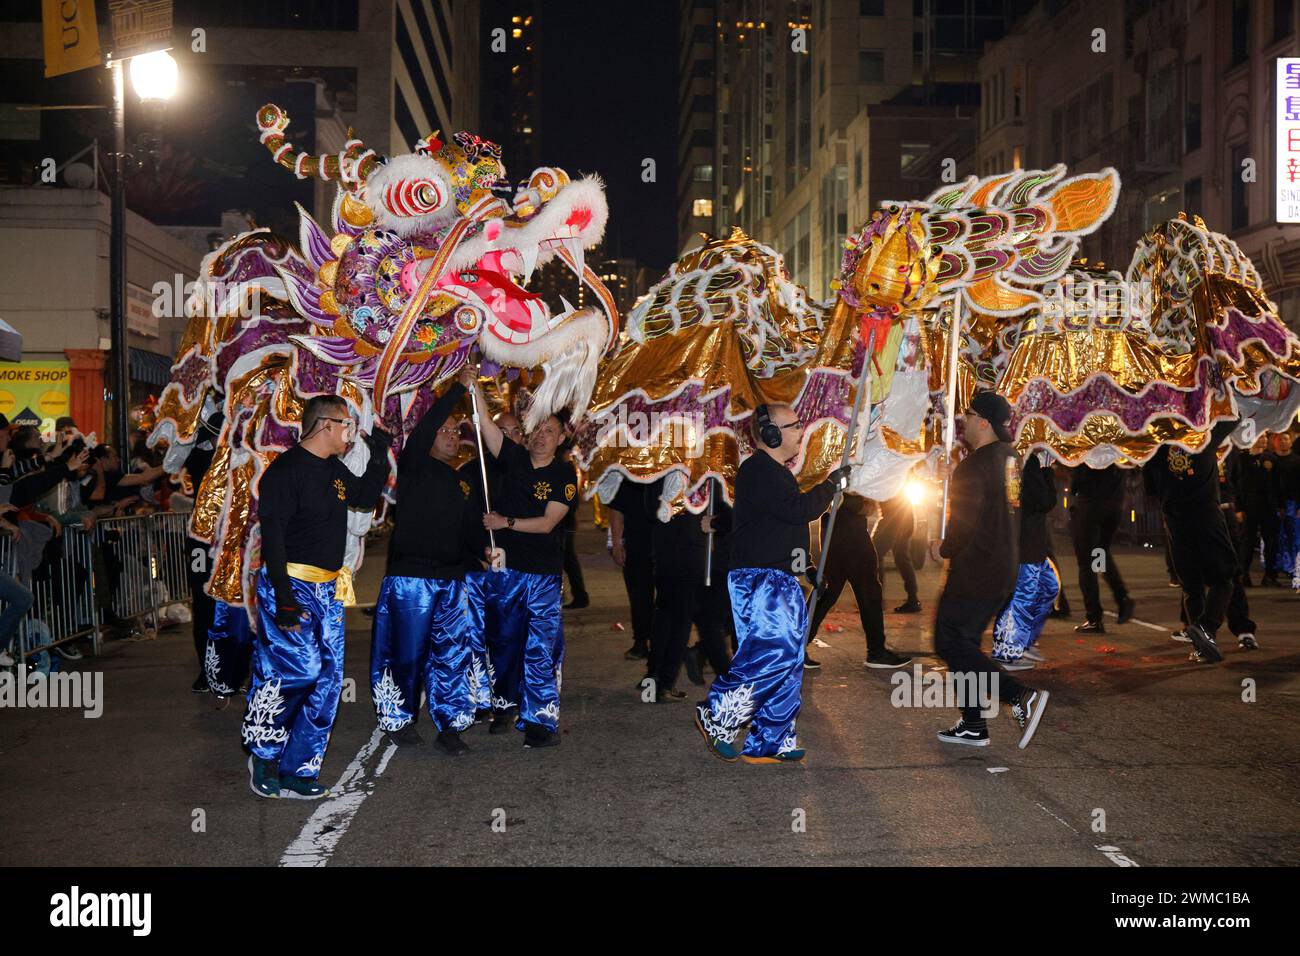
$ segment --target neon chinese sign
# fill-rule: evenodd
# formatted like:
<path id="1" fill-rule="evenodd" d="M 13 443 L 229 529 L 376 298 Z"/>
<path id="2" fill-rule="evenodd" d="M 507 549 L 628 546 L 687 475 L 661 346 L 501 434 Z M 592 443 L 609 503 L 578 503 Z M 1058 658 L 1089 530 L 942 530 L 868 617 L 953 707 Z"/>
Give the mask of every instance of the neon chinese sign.
<path id="1" fill-rule="evenodd" d="M 1275 218 L 1278 223 L 1300 223 L 1300 58 L 1279 58 L 1276 62 L 1276 83 L 1275 90 L 1277 143 L 1275 169 Z"/>

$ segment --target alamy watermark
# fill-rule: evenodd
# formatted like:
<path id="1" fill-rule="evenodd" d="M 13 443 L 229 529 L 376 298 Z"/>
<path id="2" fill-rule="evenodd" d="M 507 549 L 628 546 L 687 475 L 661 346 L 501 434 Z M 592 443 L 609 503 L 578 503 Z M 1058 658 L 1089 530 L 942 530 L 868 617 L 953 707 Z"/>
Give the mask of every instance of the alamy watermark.
<path id="1" fill-rule="evenodd" d="M 707 425 L 704 415 L 699 412 L 669 412 L 630 410 L 621 403 L 616 409 L 596 415 L 598 445 L 610 447 L 668 447 L 684 449 L 686 458 L 694 458 L 703 456 Z"/>
<path id="2" fill-rule="evenodd" d="M 29 673 L 25 664 L 20 663 L 15 671 L 7 670 L 0 673 L 0 708 L 56 708 L 81 709 L 85 719 L 97 719 L 103 714 L 103 673 L 98 671 L 45 673 L 38 671 Z"/>
<path id="3" fill-rule="evenodd" d="M 920 663 L 915 663 L 910 674 L 901 670 L 891 674 L 890 682 L 893 687 L 890 696 L 891 705 L 898 708 L 913 707 L 956 709 L 978 706 L 982 717 L 989 718 L 997 716 L 999 703 L 999 672 L 953 672 L 925 671 Z"/>
<path id="4" fill-rule="evenodd" d="M 213 318 L 232 317 L 248 319 L 261 315 L 261 289 L 258 284 L 243 282 L 228 283 L 221 280 L 207 279 L 201 283 L 194 280 L 186 281 L 184 275 L 177 273 L 171 282 L 158 281 L 150 288 L 154 298 L 151 309 L 155 318 L 192 318 L 201 314 Z"/>

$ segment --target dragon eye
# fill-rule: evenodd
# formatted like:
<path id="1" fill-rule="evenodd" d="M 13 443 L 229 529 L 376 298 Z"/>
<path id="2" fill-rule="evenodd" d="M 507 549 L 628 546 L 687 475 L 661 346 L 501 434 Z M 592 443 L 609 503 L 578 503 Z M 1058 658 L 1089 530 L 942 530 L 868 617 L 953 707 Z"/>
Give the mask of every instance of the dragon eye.
<path id="1" fill-rule="evenodd" d="M 435 180 L 427 179 L 412 180 L 404 179 L 387 186 L 384 192 L 384 204 L 392 212 L 400 216 L 422 216 L 436 211 L 444 205 L 444 198 L 442 188 Z"/>

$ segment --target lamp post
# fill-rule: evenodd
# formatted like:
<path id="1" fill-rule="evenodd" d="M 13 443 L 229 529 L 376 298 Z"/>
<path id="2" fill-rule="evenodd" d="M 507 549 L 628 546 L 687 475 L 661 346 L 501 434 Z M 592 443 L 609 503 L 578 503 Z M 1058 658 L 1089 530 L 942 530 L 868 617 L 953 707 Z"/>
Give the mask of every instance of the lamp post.
<path id="1" fill-rule="evenodd" d="M 125 461 L 127 454 L 126 444 L 129 431 L 129 352 L 126 340 L 125 207 L 126 140 L 125 129 L 125 80 L 122 60 L 113 60 L 110 64 L 113 76 L 113 117 L 114 151 L 112 157 L 110 244 L 111 379 L 114 404 L 114 441 Z M 157 51 L 130 58 L 132 88 L 142 100 L 168 100 L 176 92 L 178 70 L 175 60 L 165 51 Z"/>

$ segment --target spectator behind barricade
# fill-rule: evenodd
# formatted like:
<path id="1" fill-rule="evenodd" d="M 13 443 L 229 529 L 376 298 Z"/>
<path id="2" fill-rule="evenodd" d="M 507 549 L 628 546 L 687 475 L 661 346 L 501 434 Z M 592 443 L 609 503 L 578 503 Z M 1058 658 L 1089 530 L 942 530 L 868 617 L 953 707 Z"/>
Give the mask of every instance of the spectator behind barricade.
<path id="1" fill-rule="evenodd" d="M 16 660 L 10 652 L 19 624 L 32 605 L 33 597 L 32 591 L 4 569 L 0 569 L 0 601 L 5 605 L 0 615 L 0 667 L 12 667 Z M 13 505 L 3 503 L 0 507 L 0 535 L 11 537 L 15 548 L 24 539 L 18 524 L 13 523 L 17 510 Z M 7 437 L 7 422 L 5 428 L 0 428 Z"/>
<path id="2" fill-rule="evenodd" d="M 118 516 L 129 514 L 146 514 L 157 509 L 142 499 L 140 491 L 163 476 L 164 470 L 161 465 L 147 467 L 140 471 L 123 475 L 120 459 L 115 449 L 102 443 L 90 452 L 90 470 L 82 483 L 82 497 L 86 505 L 99 517 Z"/>

